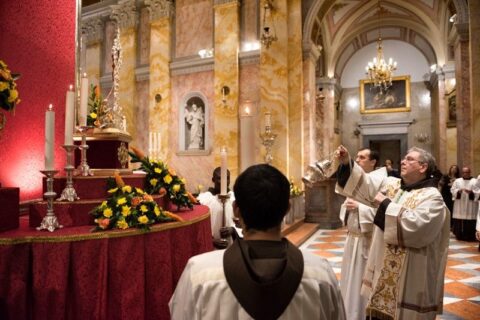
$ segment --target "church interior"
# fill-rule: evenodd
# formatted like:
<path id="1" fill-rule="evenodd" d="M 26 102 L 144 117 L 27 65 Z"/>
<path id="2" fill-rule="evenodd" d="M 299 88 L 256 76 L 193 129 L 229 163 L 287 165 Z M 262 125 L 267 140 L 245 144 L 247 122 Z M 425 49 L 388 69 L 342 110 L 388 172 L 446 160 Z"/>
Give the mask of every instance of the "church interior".
<path id="1" fill-rule="evenodd" d="M 0 60 L 10 69 L 18 96 L 0 108 L 0 221 L 0 315 L 15 312 L 19 319 L 48 314 L 53 318 L 76 318 L 81 311 L 83 318 L 109 318 L 114 303 L 120 318 L 132 314 L 168 319 L 168 300 L 189 256 L 212 250 L 209 210 L 197 205 L 189 212 L 190 196 L 205 192 L 212 184 L 212 173 L 216 167 L 228 168 L 232 186 L 239 174 L 251 165 L 265 162 L 279 169 L 291 182 L 295 212 L 288 215 L 283 233 L 294 243 L 329 260 L 338 278 L 346 232 L 337 214 L 344 198 L 335 193 L 335 179 L 310 182 L 312 163 L 329 158 L 340 144 L 354 154 L 363 147 L 379 151 L 381 165 L 389 158 L 397 171 L 409 147 L 420 147 L 434 155 L 438 169 L 445 175 L 452 165 L 470 168 L 473 177 L 480 175 L 480 1 L 472 0 L 135 0 L 24 0 L 13 3 L 0 1 Z M 114 192 L 107 191 L 107 178 L 116 174 L 116 182 L 141 188 L 145 179 L 137 176 L 139 170 L 151 170 L 146 181 L 152 191 L 152 202 L 175 213 L 161 216 L 182 226 L 152 225 L 152 237 L 130 229 L 91 233 L 92 227 L 105 228 L 89 212 Z M 456 241 L 452 236 L 445 283 L 444 314 L 437 319 L 475 319 L 480 313 L 480 255 L 477 242 Z M 174 178 L 184 196 L 175 196 L 178 212 L 161 198 L 162 191 L 156 180 Z M 149 260 L 164 265 L 169 276 L 146 271 L 144 275 L 114 274 L 134 267 L 133 263 L 148 264 Z M 126 238 L 142 237 L 141 245 L 172 252 L 162 257 L 152 250 L 142 249 L 126 262 L 114 256 L 111 250 L 135 251 L 139 243 Z M 137 304 L 117 292 L 129 288 L 143 296 Z M 152 307 L 142 292 L 148 292 L 161 303 Z M 91 249 L 97 250 L 94 264 L 88 263 Z M 89 298 L 80 286 L 97 293 Z M 161 282 L 165 289 L 162 293 L 152 284 Z M 46 230 L 34 230 L 48 219 Z M 178 194 L 178 190 L 166 188 L 166 194 Z M 100 279 L 92 284 L 86 280 L 89 276 Z"/>

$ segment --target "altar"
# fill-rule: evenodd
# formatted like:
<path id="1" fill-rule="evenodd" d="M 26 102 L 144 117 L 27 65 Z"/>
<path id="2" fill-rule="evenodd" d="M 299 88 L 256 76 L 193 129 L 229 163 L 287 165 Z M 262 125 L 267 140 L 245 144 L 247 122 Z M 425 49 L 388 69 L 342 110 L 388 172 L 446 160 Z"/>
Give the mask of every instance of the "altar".
<path id="1" fill-rule="evenodd" d="M 29 226 L 28 217 L 21 217 L 19 229 L 0 232 L 0 319 L 169 319 L 168 303 L 186 263 L 191 256 L 212 250 L 209 208 L 197 204 L 193 210 L 183 210 L 177 213 L 184 218 L 185 222 L 171 222 L 154 225 L 149 232 L 132 229 L 101 232 L 91 232 L 93 225 L 74 226 L 57 230 L 53 232 L 37 231 Z"/>

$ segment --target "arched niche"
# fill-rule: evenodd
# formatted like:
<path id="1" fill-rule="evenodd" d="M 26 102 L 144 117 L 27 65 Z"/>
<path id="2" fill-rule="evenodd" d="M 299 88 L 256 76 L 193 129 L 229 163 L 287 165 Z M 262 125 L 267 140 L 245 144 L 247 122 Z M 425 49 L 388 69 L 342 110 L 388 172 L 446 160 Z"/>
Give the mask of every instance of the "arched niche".
<path id="1" fill-rule="evenodd" d="M 199 155 L 210 154 L 210 141 L 208 129 L 209 107 L 206 97 L 200 92 L 191 92 L 183 97 L 178 109 L 179 138 L 178 143 L 180 153 L 184 154 Z"/>

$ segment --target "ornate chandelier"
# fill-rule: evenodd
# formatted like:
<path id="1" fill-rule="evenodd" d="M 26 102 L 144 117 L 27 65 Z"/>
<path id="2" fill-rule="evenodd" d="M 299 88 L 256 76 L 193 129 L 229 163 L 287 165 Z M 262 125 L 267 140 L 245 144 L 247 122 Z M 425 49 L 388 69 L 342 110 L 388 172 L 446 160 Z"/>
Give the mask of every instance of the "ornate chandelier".
<path id="1" fill-rule="evenodd" d="M 368 63 L 365 69 L 369 80 L 373 82 L 374 86 L 380 88 L 380 90 L 385 90 L 392 85 L 392 79 L 393 73 L 397 66 L 397 62 L 390 57 L 387 64 L 384 58 L 382 42 L 380 27 L 380 15 L 382 10 L 379 0 L 378 4 L 379 26 L 379 34 L 377 42 L 377 54 L 372 61 Z"/>
<path id="2" fill-rule="evenodd" d="M 276 35 L 275 24 L 274 20 L 272 16 L 273 6 L 273 0 L 265 0 L 263 8 L 264 9 L 263 16 L 263 31 L 260 40 L 263 45 L 268 49 L 272 42 L 279 40 Z M 273 26 L 273 31 L 272 29 Z"/>

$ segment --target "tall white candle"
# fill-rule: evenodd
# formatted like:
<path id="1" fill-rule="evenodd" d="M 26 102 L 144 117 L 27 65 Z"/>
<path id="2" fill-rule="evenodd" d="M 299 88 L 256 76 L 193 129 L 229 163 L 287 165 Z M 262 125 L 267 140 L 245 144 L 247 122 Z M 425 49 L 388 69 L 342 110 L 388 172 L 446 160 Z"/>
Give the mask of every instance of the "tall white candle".
<path id="1" fill-rule="evenodd" d="M 150 159 L 152 157 L 153 149 L 153 133 L 151 132 L 149 132 L 149 155 Z"/>
<path id="2" fill-rule="evenodd" d="M 45 170 L 54 170 L 54 136 L 55 118 L 55 114 L 52 104 L 50 104 L 46 112 L 45 117 Z"/>
<path id="3" fill-rule="evenodd" d="M 159 154 L 161 150 L 161 136 L 160 132 L 158 132 L 156 133 L 157 137 L 157 150 Z"/>
<path id="4" fill-rule="evenodd" d="M 220 194 L 222 195 L 226 195 L 227 193 L 227 151 L 225 147 L 222 147 L 220 154 L 221 158 L 221 173 L 220 190 Z"/>
<path id="5" fill-rule="evenodd" d="M 70 87 L 66 94 L 65 125 L 65 137 L 64 144 L 67 145 L 73 145 L 73 135 L 74 117 L 74 94 L 73 87 L 71 84 Z"/>
<path id="6" fill-rule="evenodd" d="M 87 124 L 87 120 L 88 98 L 88 79 L 86 73 L 84 73 L 81 79 L 80 96 L 80 103 L 79 116 L 78 114 L 79 120 L 79 125 L 82 126 L 86 126 Z"/>
<path id="7" fill-rule="evenodd" d="M 266 112 L 265 115 L 265 126 L 267 127 L 271 127 L 271 114 L 270 112 Z"/>

